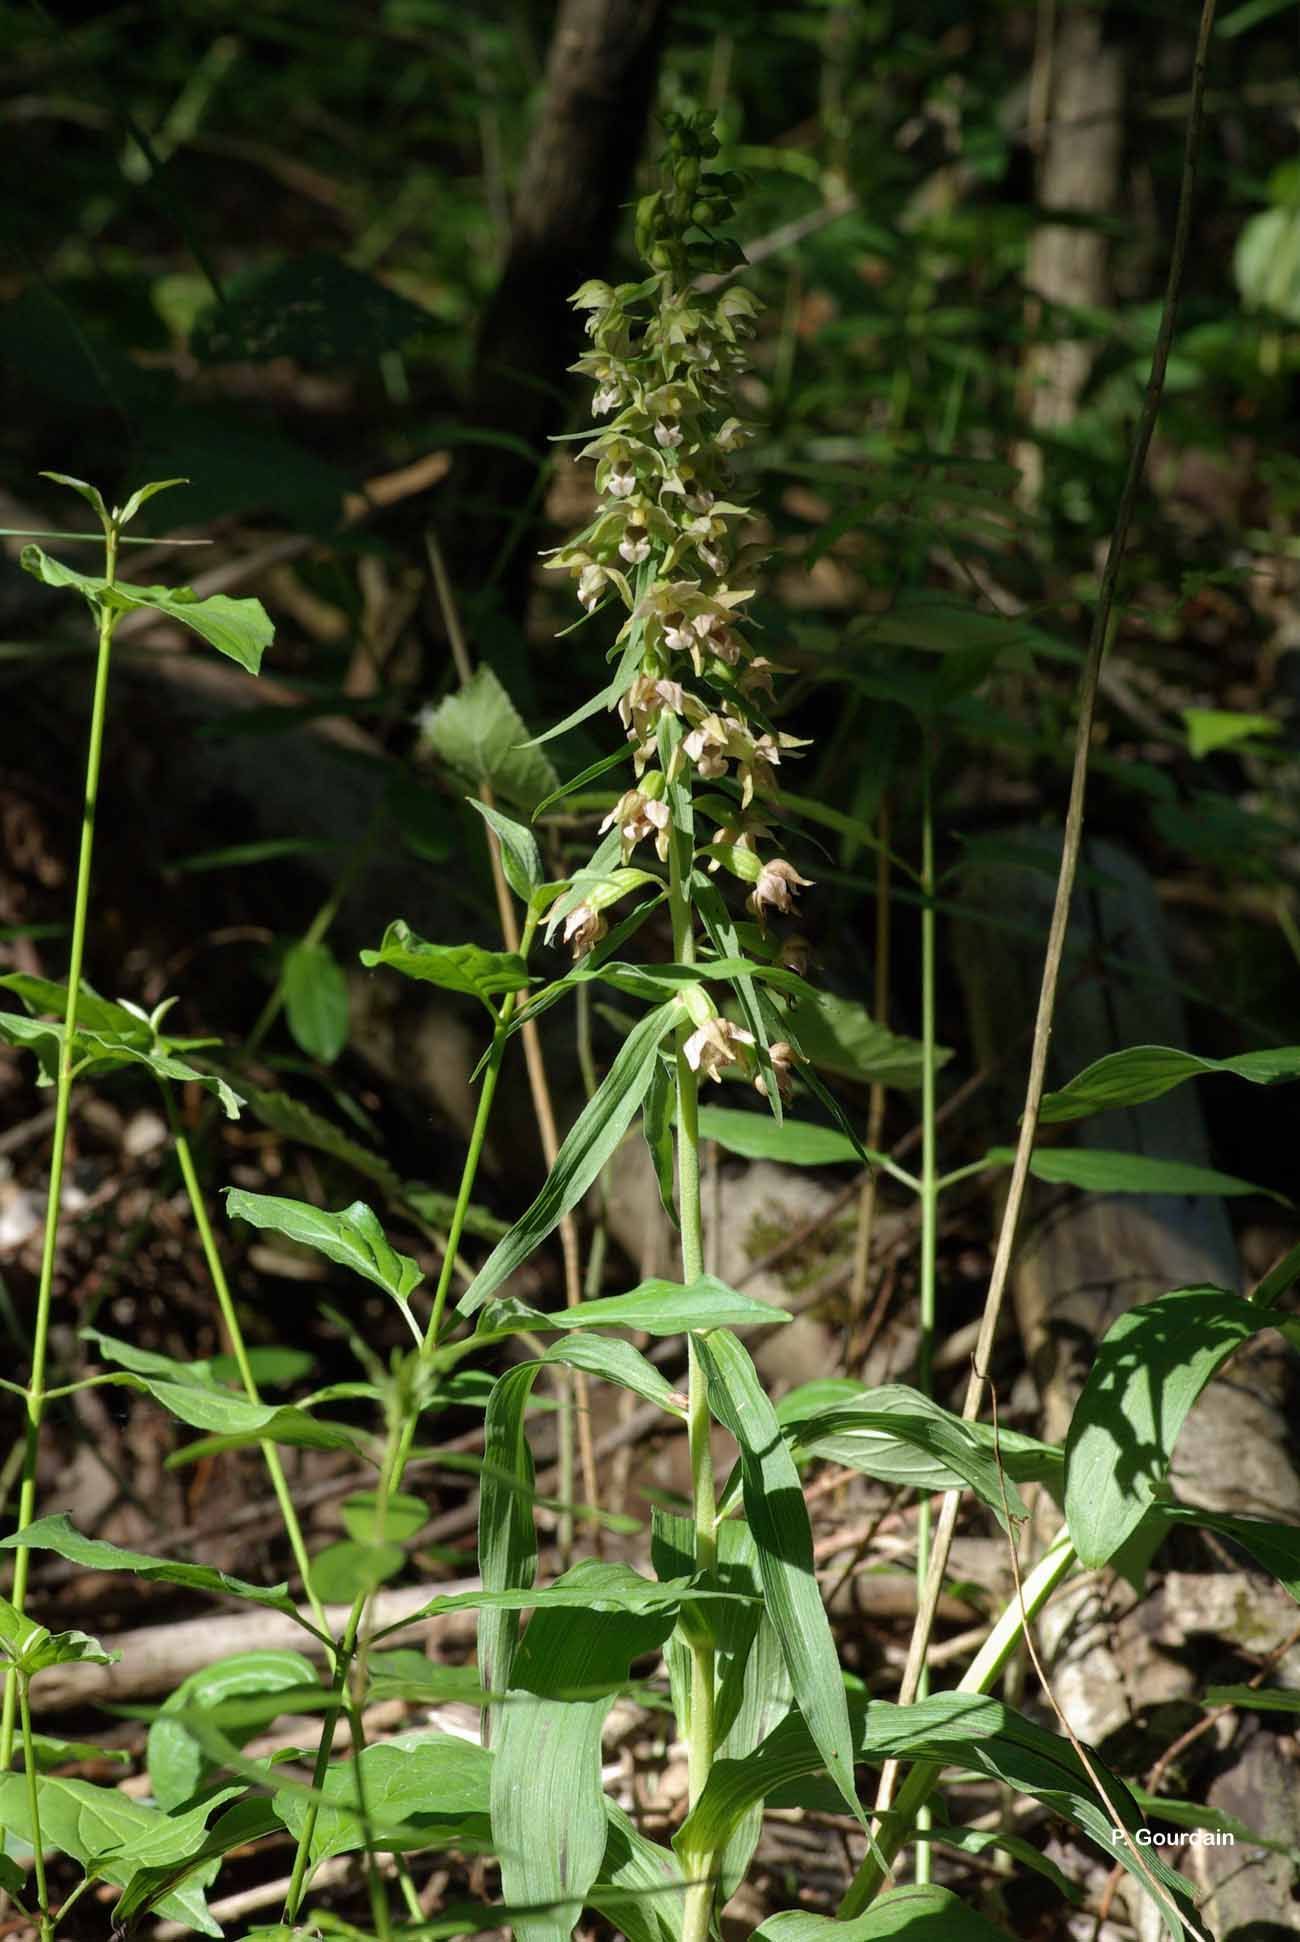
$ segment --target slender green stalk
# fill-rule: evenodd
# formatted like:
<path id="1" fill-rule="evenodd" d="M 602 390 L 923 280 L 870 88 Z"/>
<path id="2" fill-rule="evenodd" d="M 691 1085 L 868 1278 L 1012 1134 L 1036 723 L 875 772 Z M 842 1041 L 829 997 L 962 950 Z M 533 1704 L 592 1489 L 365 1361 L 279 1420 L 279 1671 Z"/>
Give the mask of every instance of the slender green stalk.
<path id="1" fill-rule="evenodd" d="M 936 1315 L 937 1220 L 938 1202 L 936 1154 L 936 941 L 932 745 L 927 731 L 922 761 L 921 972 L 922 1024 L 922 1122 L 920 1300 L 917 1384 L 923 1394 L 931 1394 Z M 918 1598 L 922 1595 L 928 1570 L 931 1544 L 931 1503 L 928 1494 L 921 1493 L 917 1509 L 916 1575 Z M 924 1886 L 930 1879 L 931 1849 L 928 1841 L 919 1842 L 915 1859 L 916 1881 Z M 924 1699 L 929 1689 L 928 1667 L 923 1667 L 917 1696 Z M 917 1821 L 918 1829 L 929 1828 L 929 1808 L 922 1808 Z"/>
<path id="2" fill-rule="evenodd" d="M 21 1731 L 28 1803 L 28 1813 L 31 1826 L 34 1870 L 37 1892 L 41 1942 L 48 1942 L 51 1932 L 48 1896 L 39 1808 L 39 1787 L 36 1755 L 29 1702 L 29 1680 L 25 1674 L 17 1673 Z"/>
<path id="3" fill-rule="evenodd" d="M 676 1062 L 677 1120 L 677 1169 L 683 1281 L 690 1283 L 703 1274 L 703 1252 L 698 1113 L 698 1078 L 684 1053 L 691 1026 L 686 1022 L 678 1028 Z M 710 1572 L 716 1561 L 716 1499 L 710 1440 L 711 1423 L 706 1384 L 693 1336 L 689 1340 L 688 1432 L 697 1572 Z M 688 1803 L 693 1807 L 703 1791 L 713 1764 L 715 1740 L 715 1650 L 709 1642 L 692 1638 L 688 1760 Z M 689 841 L 674 828 L 669 848 L 670 908 L 676 962 L 693 964 L 695 957 L 693 918 L 681 861 L 684 847 L 689 861 Z M 683 1942 L 705 1942 L 710 1930 L 714 1887 L 710 1857 L 701 1869 L 701 1877 L 687 1888 L 683 1919 Z"/>
<path id="4" fill-rule="evenodd" d="M 67 983 L 67 1001 L 58 1061 L 50 1175 L 26 1411 L 24 1454 L 16 1527 L 21 1532 L 35 1519 L 39 1446 L 45 1406 L 45 1383 L 63 1179 L 74 1065 L 74 1047 L 87 928 L 97 806 L 112 643 L 117 613 L 105 603 L 99 613 L 97 662 L 88 743 L 81 832 Z M 17 1680 L 12 1668 L 6 1682 L 0 1737 L 0 1772 L 7 1771 L 12 1760 Z M 24 1608 L 31 1551 L 19 1547 L 15 1557 L 10 1601 L 20 1613 Z M 111 522 L 105 529 L 105 584 L 115 579 L 118 534 Z"/>
<path id="5" fill-rule="evenodd" d="M 1033 1620 L 1078 1560 L 1067 1531 L 1063 1529 L 1023 1583 L 1022 1596 L 1009 1602 L 955 1690 L 979 1695 L 990 1691 L 1017 1647 L 1026 1623 Z M 886 1822 L 877 1826 L 875 1846 L 866 1855 L 836 1913 L 843 1921 L 861 1913 L 884 1887 L 891 1864 L 921 1816 L 943 1770 L 941 1765 L 922 1762 L 913 1767 Z"/>
<path id="6" fill-rule="evenodd" d="M 190 1145 L 179 1119 L 171 1087 L 164 1082 L 164 1092 L 174 1147 L 226 1332 L 246 1394 L 254 1402 L 262 1401 L 209 1217 Z M 276 1445 L 266 1442 L 262 1445 L 264 1460 L 307 1599 L 318 1627 L 327 1637 L 330 1630 L 323 1605 L 312 1585 L 310 1564 L 302 1529 Z"/>
<path id="7" fill-rule="evenodd" d="M 506 993 L 500 1005 L 435 1293 L 433 1305 L 418 1354 L 426 1364 L 437 1348 L 461 1242 L 517 1001 L 517 993 Z M 348 1702 L 348 1680 L 357 1652 L 370 1594 L 361 1593 L 353 1603 L 343 1637 L 336 1649 L 334 1676 L 313 1783 L 319 1790 L 327 1770 L 336 1725 Z M 397 1427 L 382 1469 L 376 1499 L 376 1517 L 382 1530 L 390 1499 L 400 1488 L 418 1424 L 418 1411 L 411 1408 Z M 319 1813 L 319 1803 L 312 1801 L 299 1839 L 284 1909 L 284 1923 L 296 1921 L 307 1880 L 309 1854 Z M 519 949 L 526 959 L 537 928 L 537 914 L 529 911 Z"/>

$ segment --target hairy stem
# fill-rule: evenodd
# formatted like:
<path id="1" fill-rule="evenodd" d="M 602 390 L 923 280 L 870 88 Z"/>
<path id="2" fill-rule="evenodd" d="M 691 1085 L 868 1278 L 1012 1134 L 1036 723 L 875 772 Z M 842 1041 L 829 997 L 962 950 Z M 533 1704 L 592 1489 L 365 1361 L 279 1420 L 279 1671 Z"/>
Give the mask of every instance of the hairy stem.
<path id="1" fill-rule="evenodd" d="M 58 1062 L 49 1185 L 27 1399 L 23 1463 L 16 1528 L 20 1532 L 34 1521 L 40 1436 L 44 1413 L 48 1344 L 74 1063 L 74 1047 L 87 926 L 97 807 L 113 633 L 118 614 L 105 603 L 99 610 L 97 663 L 89 731 L 81 832 L 67 983 L 67 999 Z M 0 1772 L 8 1770 L 12 1759 L 17 1683 L 13 1668 L 7 1676 L 0 1733 Z M 19 1547 L 15 1557 L 10 1601 L 20 1613 L 25 1607 L 30 1551 Z M 105 540 L 105 583 L 114 582 L 117 557 L 117 531 L 109 524 Z"/>

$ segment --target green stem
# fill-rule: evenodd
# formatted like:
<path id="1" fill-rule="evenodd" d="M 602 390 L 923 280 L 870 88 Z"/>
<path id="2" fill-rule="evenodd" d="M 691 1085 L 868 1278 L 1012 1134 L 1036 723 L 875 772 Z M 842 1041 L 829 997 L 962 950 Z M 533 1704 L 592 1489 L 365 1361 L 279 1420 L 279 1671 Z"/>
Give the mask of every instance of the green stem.
<path id="1" fill-rule="evenodd" d="M 678 1027 L 676 1057 L 678 1191 L 683 1281 L 693 1282 L 703 1274 L 703 1252 L 698 1115 L 698 1078 L 684 1054 L 691 1027 L 688 1020 Z M 710 1573 L 716 1562 L 716 1496 L 710 1442 L 711 1423 L 705 1378 L 693 1336 L 689 1338 L 688 1440 L 691 1467 L 696 1571 Z M 715 1649 L 707 1640 L 691 1639 L 690 1707 L 688 1726 L 688 1804 L 693 1807 L 706 1786 L 715 1754 Z M 670 904 L 675 960 L 686 965 L 695 962 L 694 927 L 688 889 L 681 866 L 685 838 L 674 828 L 669 848 Z M 699 1878 L 688 1886 L 684 1904 L 682 1942 L 705 1942 L 710 1931 L 715 1893 L 714 1856 L 701 1857 Z"/>
<path id="2" fill-rule="evenodd" d="M 424 1362 L 436 1352 L 494 1099 L 517 1001 L 516 992 L 503 997 L 496 1023 L 430 1316 L 418 1354 Z M 313 1783 L 319 1791 L 328 1765 L 335 1727 L 347 1703 L 347 1684 L 370 1596 L 367 1592 L 355 1599 L 336 1657 L 330 1706 L 326 1716 Z M 398 1427 L 381 1470 L 375 1513 L 382 1530 L 392 1495 L 400 1488 L 418 1424 L 418 1412 L 412 1408 Z M 312 1801 L 299 1840 L 283 1915 L 286 1926 L 296 1921 L 307 1879 L 309 1853 L 318 1817 L 318 1802 Z M 526 960 L 539 922 L 536 913 L 529 911 L 519 949 Z"/>
<path id="3" fill-rule="evenodd" d="M 118 613 L 105 604 L 99 610 L 98 651 L 90 724 L 63 1034 L 59 1051 L 49 1186 L 27 1401 L 23 1466 L 16 1526 L 20 1532 L 33 1522 L 36 1506 L 39 1445 L 46 1398 L 44 1391 L 74 1060 L 74 1045 L 87 926 L 97 806 L 112 643 Z M 12 1761 L 17 1677 L 11 1668 L 6 1681 L 0 1736 L 0 1772 L 7 1771 Z M 15 1556 L 10 1602 L 20 1614 L 24 1609 L 31 1551 L 20 1547 Z M 114 582 L 117 557 L 117 532 L 110 524 L 105 534 L 105 584 Z"/>
<path id="4" fill-rule="evenodd" d="M 916 1383 L 923 1395 L 931 1393 L 936 1316 L 937 1221 L 938 1216 L 936 1095 L 936 941 L 932 747 L 927 731 L 922 761 L 921 969 L 922 1005 L 922 1115 L 920 1317 Z M 916 1568 L 918 1600 L 922 1595 L 928 1571 L 931 1543 L 931 1501 L 924 1492 L 918 1502 Z M 927 1840 L 917 1845 L 915 1865 L 917 1883 L 924 1886 L 930 1879 L 931 1848 Z M 928 1669 L 923 1667 L 917 1697 L 924 1698 L 929 1690 Z M 917 1827 L 929 1827 L 929 1808 L 920 1809 Z"/>
<path id="5" fill-rule="evenodd" d="M 1032 1572 L 1025 1578 L 1020 1596 L 1009 1602 L 955 1690 L 976 1695 L 990 1692 L 1019 1643 L 1026 1624 L 1032 1621 L 1078 1560 L 1067 1531 L 1063 1528 Z M 908 1838 L 933 1793 L 943 1770 L 941 1765 L 921 1761 L 911 1769 L 886 1822 L 877 1829 L 875 1847 L 867 1853 L 837 1911 L 837 1919 L 844 1920 L 860 1915 L 885 1885 L 890 1865 Z"/>
<path id="6" fill-rule="evenodd" d="M 37 1892 L 41 1942 L 47 1942 L 51 1932 L 48 1897 L 39 1809 L 39 1781 L 29 1701 L 29 1682 L 26 1676 L 15 1671 L 17 1686 L 29 1816 L 31 1826 L 34 1870 Z"/>
<path id="7" fill-rule="evenodd" d="M 171 1086 L 164 1082 L 164 1095 L 175 1150 L 228 1339 L 247 1397 L 260 1404 L 261 1398 L 208 1214 L 189 1141 L 180 1123 Z M 264 1459 L 307 1599 L 318 1628 L 328 1638 L 329 1628 L 324 1606 L 312 1586 L 310 1564 L 302 1530 L 278 1451 L 271 1442 L 262 1444 Z"/>

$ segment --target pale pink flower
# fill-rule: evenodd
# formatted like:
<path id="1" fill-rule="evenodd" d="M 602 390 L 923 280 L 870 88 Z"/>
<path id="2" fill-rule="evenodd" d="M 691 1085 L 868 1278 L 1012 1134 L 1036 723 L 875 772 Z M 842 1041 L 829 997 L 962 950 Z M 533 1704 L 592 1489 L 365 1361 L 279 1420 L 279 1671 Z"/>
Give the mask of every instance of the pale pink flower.
<path id="1" fill-rule="evenodd" d="M 600 387 L 593 396 L 592 409 L 594 416 L 602 416 L 615 409 L 620 404 L 620 393 L 617 387 L 611 384 L 607 384 Z"/>
<path id="2" fill-rule="evenodd" d="M 682 614 L 665 615 L 664 624 L 664 643 L 670 650 L 691 650 L 695 645 L 695 637 L 689 623 Z"/>
<path id="3" fill-rule="evenodd" d="M 795 1058 L 793 1047 L 787 1041 L 776 1041 L 769 1046 L 769 1055 L 779 1093 L 783 1101 L 788 1102 L 792 1096 L 793 1086 L 793 1070 Z M 754 1080 L 755 1089 L 764 1097 L 768 1097 L 768 1092 L 765 1074 L 760 1069 Z"/>
<path id="4" fill-rule="evenodd" d="M 596 942 L 606 934 L 608 927 L 605 917 L 585 902 L 576 906 L 569 914 L 565 921 L 563 933 L 564 943 L 571 945 L 574 960 L 591 950 Z"/>
<path id="5" fill-rule="evenodd" d="M 793 910 L 792 896 L 802 887 L 809 887 L 811 880 L 804 879 L 790 863 L 782 859 L 774 859 L 764 863 L 752 892 L 747 900 L 747 906 L 764 926 L 766 922 L 766 912 L 770 907 L 785 915 Z"/>
<path id="6" fill-rule="evenodd" d="M 635 491 L 637 484 L 635 472 L 625 464 L 613 466 L 606 480 L 606 489 L 614 498 L 627 498 Z"/>
<path id="7" fill-rule="evenodd" d="M 578 599 L 587 612 L 592 612 L 598 604 L 602 593 L 607 583 L 607 576 L 603 568 L 594 563 L 586 566 L 581 573 L 578 586 Z"/>
<path id="8" fill-rule="evenodd" d="M 709 1020 L 688 1037 L 683 1048 L 688 1065 L 704 1077 L 718 1081 L 724 1068 L 744 1061 L 744 1049 L 754 1045 L 753 1035 L 723 1018 L 716 1017 Z"/>
<path id="9" fill-rule="evenodd" d="M 648 532 L 645 527 L 629 523 L 625 529 L 618 550 L 622 558 L 630 564 L 639 564 L 648 558 L 650 549 Z"/>
<path id="10" fill-rule="evenodd" d="M 624 793 L 600 826 L 601 834 L 617 825 L 624 863 L 638 842 L 652 835 L 655 839 L 657 854 L 666 857 L 668 833 L 671 819 L 668 805 L 636 788 Z"/>
<path id="11" fill-rule="evenodd" d="M 655 423 L 654 433 L 657 444 L 663 449 L 675 449 L 683 443 L 683 433 L 678 425 L 661 420 Z"/>

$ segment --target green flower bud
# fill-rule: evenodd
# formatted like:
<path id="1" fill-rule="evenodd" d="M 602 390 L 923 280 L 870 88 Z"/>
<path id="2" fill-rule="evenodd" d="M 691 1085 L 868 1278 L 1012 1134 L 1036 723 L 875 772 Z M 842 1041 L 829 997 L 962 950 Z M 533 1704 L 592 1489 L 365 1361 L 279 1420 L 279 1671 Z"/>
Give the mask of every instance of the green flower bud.
<path id="1" fill-rule="evenodd" d="M 699 177 L 699 163 L 694 157 L 685 157 L 676 164 L 674 171 L 675 186 L 680 190 L 689 192 L 695 190 Z"/>

